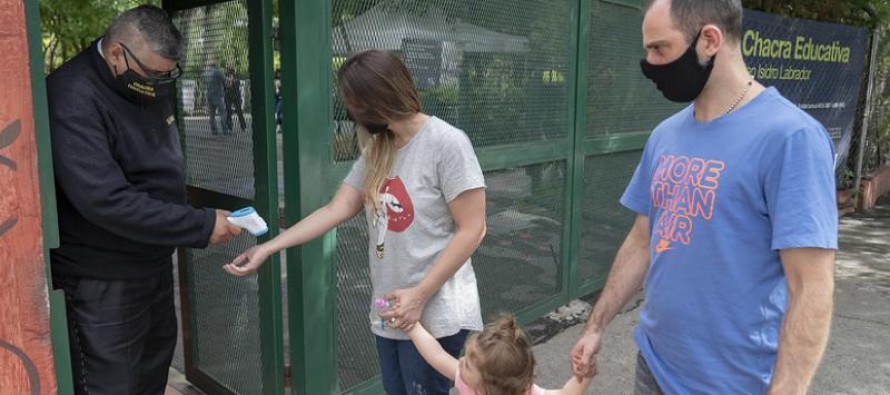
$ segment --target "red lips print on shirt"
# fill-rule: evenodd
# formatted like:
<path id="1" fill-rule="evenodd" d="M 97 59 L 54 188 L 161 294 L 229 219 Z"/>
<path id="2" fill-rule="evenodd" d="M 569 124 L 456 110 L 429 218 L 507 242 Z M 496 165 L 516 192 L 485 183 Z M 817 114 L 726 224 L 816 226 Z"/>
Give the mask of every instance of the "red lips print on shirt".
<path id="1" fill-rule="evenodd" d="M 408 228 L 413 222 L 415 214 L 413 203 L 401 178 L 397 177 L 387 178 L 380 190 L 380 197 L 382 205 L 386 211 L 388 230 L 395 232 L 402 232 Z"/>

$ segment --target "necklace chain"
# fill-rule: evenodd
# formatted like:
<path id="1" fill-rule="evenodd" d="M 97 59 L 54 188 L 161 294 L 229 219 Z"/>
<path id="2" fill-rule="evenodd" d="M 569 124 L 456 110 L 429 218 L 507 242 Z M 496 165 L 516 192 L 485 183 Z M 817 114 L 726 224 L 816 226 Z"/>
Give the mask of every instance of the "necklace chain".
<path id="1" fill-rule="evenodd" d="M 726 115 L 733 111 L 745 96 L 749 90 L 753 83 L 753 79 L 752 77 L 747 83 L 745 87 L 740 94 L 736 99 L 732 105 L 727 108 L 723 114 L 724 115 Z"/>

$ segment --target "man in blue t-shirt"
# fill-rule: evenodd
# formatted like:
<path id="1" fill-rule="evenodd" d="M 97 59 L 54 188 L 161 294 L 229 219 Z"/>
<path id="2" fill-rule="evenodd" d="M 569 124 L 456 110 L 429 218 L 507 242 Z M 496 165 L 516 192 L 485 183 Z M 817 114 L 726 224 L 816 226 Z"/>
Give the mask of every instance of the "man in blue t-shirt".
<path id="1" fill-rule="evenodd" d="M 639 215 L 615 259 L 608 281 L 571 356 L 575 375 L 595 375 L 596 359 L 604 330 L 624 304 L 644 285 L 646 299 L 634 337 L 640 350 L 637 362 L 635 394 L 805 394 L 824 352 L 832 315 L 834 254 L 837 247 L 837 222 L 832 144 L 823 126 L 771 88 L 765 88 L 748 74 L 740 48 L 742 7 L 739 0 L 644 0 L 643 42 L 647 55 L 640 63 L 644 75 L 653 81 L 668 100 L 694 103 L 661 123 L 652 134 L 621 203 Z"/>

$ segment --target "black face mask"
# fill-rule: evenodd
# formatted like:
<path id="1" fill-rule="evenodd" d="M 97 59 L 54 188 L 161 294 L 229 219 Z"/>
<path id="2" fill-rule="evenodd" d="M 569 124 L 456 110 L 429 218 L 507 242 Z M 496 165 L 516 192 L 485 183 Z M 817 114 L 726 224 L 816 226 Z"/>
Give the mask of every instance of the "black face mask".
<path id="1" fill-rule="evenodd" d="M 699 36 L 699 32 L 684 54 L 676 60 L 670 63 L 662 65 L 654 65 L 648 62 L 645 58 L 641 60 L 640 64 L 643 74 L 655 83 L 657 87 L 668 100 L 675 102 L 688 102 L 694 100 L 703 90 L 712 72 L 715 56 L 710 59 L 703 65 L 699 63 L 696 48 Z"/>
<path id="2" fill-rule="evenodd" d="M 384 124 L 370 123 L 357 121 L 354 117 L 351 112 L 347 110 L 347 116 L 352 122 L 359 123 L 364 126 L 367 131 L 372 135 L 376 135 L 384 133 L 389 130 L 388 125 Z"/>
<path id="3" fill-rule="evenodd" d="M 382 124 L 363 124 L 368 131 L 371 135 L 376 135 L 384 133 L 388 131 L 388 125 Z"/>
<path id="4" fill-rule="evenodd" d="M 144 103 L 153 103 L 159 99 L 171 95 L 177 78 L 181 73 L 178 63 L 176 69 L 159 78 L 154 78 L 143 76 L 133 70 L 130 66 L 130 56 L 144 70 L 148 70 L 146 66 L 122 43 L 119 44 L 124 52 L 123 54 L 127 69 L 116 77 L 115 82 L 118 90 L 133 101 Z"/>
<path id="5" fill-rule="evenodd" d="M 132 69 L 128 69 L 123 73 L 117 76 L 115 82 L 119 91 L 132 100 L 137 102 L 152 103 L 161 98 L 168 96 L 171 92 L 171 87 L 175 84 L 159 84 L 151 79 L 141 76 Z"/>

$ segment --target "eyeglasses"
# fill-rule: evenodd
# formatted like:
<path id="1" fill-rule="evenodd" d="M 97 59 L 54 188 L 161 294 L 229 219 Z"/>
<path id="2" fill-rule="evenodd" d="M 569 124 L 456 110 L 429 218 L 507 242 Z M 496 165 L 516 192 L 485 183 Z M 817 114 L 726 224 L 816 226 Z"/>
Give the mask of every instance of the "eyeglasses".
<path id="1" fill-rule="evenodd" d="M 181 68 L 178 63 L 174 69 L 166 71 L 161 71 L 153 70 L 149 68 L 139 60 L 127 46 L 120 42 L 117 43 L 125 50 L 125 61 L 129 69 L 130 67 L 127 57 L 132 57 L 148 78 L 152 79 L 155 83 L 162 84 L 167 84 L 175 82 L 179 78 L 182 73 Z"/>

